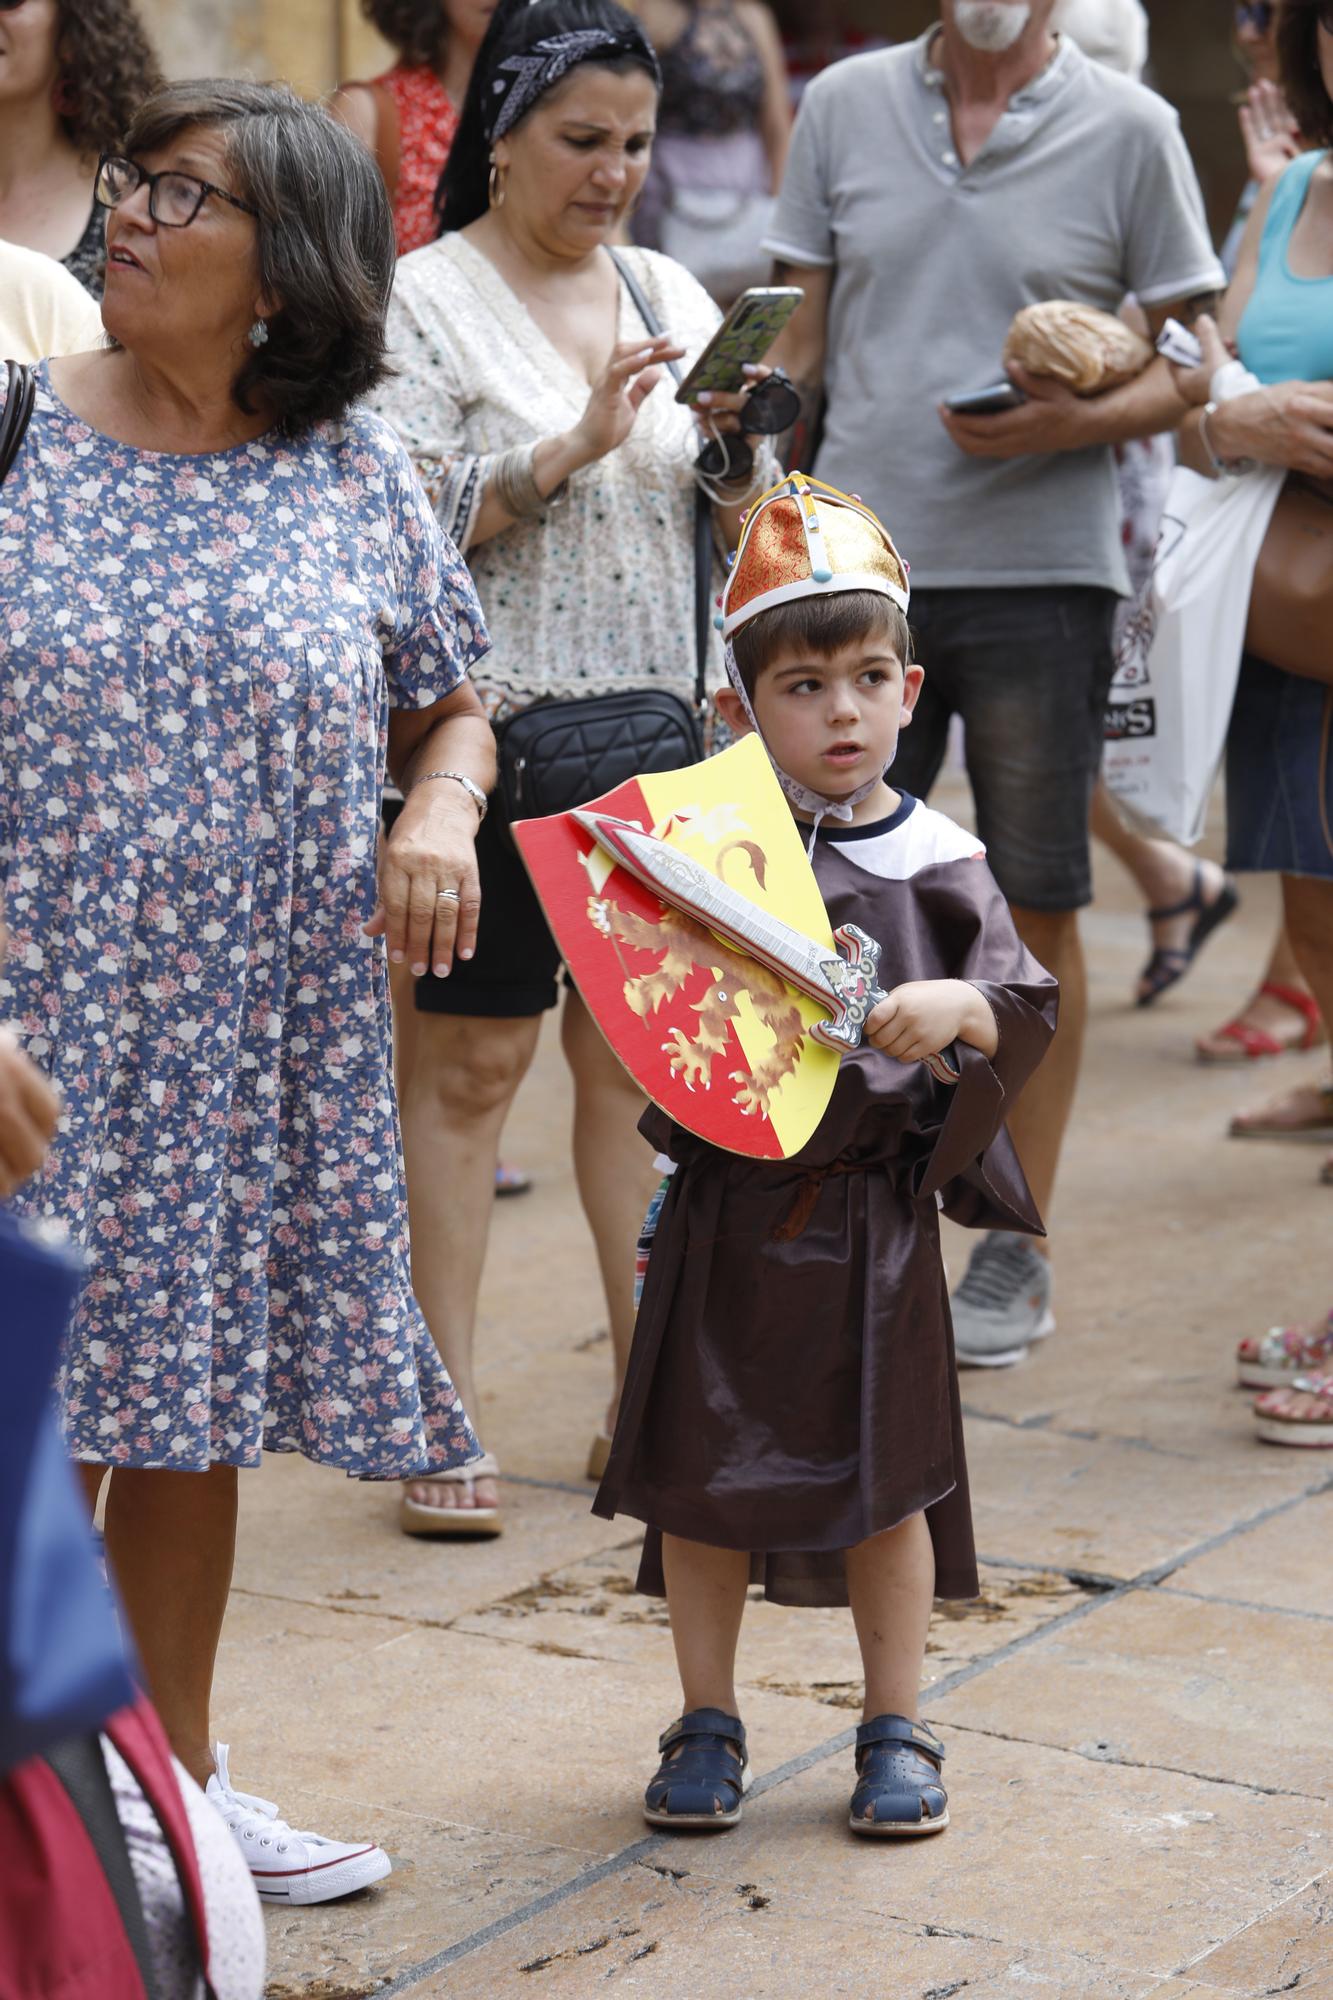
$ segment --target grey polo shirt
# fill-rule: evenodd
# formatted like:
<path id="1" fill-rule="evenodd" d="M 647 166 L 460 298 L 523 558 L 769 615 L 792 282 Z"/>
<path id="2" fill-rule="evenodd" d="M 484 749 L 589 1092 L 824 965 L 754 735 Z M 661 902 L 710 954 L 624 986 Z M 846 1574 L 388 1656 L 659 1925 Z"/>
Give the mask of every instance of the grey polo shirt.
<path id="1" fill-rule="evenodd" d="M 952 443 L 936 412 L 941 400 L 998 379 L 1004 339 L 1015 312 L 1033 302 L 1067 297 L 1114 311 L 1131 290 L 1145 306 L 1223 287 L 1195 174 L 1173 109 L 1154 93 L 1090 62 L 1066 36 L 1045 71 L 1013 97 L 981 153 L 965 168 L 955 153 L 942 75 L 930 63 L 934 29 L 917 42 L 844 60 L 814 78 L 801 101 L 783 188 L 765 247 L 786 263 L 834 268 L 827 333 L 825 438 L 813 471 L 832 485 L 860 494 L 881 513 L 911 567 L 914 588 L 1086 583 L 1127 591 L 1112 454 L 1105 448 L 1000 461 L 968 457 Z"/>

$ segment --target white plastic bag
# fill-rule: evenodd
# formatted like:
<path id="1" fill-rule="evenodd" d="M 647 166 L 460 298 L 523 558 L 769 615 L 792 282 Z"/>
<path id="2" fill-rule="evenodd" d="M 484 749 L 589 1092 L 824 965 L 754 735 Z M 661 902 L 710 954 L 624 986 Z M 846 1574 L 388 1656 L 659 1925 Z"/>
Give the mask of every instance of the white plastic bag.
<path id="1" fill-rule="evenodd" d="M 1182 467 L 1172 476 L 1150 575 L 1121 634 L 1107 713 L 1103 776 L 1118 805 L 1130 821 L 1191 846 L 1201 837 L 1208 802 L 1223 752 L 1239 672 L 1254 568 L 1286 473 L 1280 468 L 1260 467 L 1234 478 L 1205 479 Z"/>

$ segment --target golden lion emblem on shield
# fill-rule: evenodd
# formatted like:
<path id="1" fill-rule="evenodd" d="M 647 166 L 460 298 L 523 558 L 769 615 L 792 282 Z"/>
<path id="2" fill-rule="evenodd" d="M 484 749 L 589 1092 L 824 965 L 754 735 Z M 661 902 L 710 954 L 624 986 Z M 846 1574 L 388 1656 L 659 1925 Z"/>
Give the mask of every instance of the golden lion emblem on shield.
<path id="1" fill-rule="evenodd" d="M 789 989 L 776 974 L 730 949 L 699 922 L 667 906 L 658 921 L 646 920 L 605 898 L 590 897 L 587 912 L 594 927 L 611 940 L 651 953 L 659 960 L 655 972 L 627 975 L 623 995 L 632 1012 L 646 1020 L 680 993 L 695 968 L 707 968 L 711 984 L 702 999 L 692 1005 L 699 1022 L 693 1035 L 674 1027 L 661 1047 L 669 1054 L 671 1070 L 690 1088 L 710 1089 L 712 1062 L 727 1053 L 728 1031 L 737 1020 L 739 999 L 744 995 L 772 1039 L 772 1049 L 752 1071 L 731 1071 L 729 1081 L 739 1086 L 733 1100 L 746 1115 L 769 1115 L 771 1096 L 795 1070 L 805 1035 L 805 1023 Z"/>

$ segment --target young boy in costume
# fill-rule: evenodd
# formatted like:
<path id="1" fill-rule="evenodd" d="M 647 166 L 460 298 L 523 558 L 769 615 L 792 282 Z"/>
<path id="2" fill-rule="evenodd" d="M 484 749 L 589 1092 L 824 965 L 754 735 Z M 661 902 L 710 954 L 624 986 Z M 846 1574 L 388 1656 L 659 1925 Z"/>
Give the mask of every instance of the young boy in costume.
<path id="1" fill-rule="evenodd" d="M 853 921 L 881 943 L 883 1000 L 870 1017 L 862 1047 L 843 1059 L 828 1111 L 801 1154 L 782 1163 L 742 1158 L 712 1147 L 650 1107 L 640 1130 L 676 1164 L 657 1220 L 618 1425 L 595 1512 L 631 1514 L 648 1524 L 639 1588 L 667 1596 L 685 1711 L 661 1739 L 662 1763 L 645 1796 L 652 1825 L 715 1828 L 738 1820 L 749 1767 L 733 1674 L 747 1585 L 754 1579 L 783 1604 L 851 1605 L 866 1676 L 850 1824 L 860 1834 L 922 1835 L 948 1824 L 939 1742 L 919 1720 L 918 1697 L 933 1596 L 973 1597 L 978 1587 L 938 1210 L 971 1227 L 1042 1231 L 1003 1121 L 1005 1107 L 1041 1059 L 1055 1026 L 1056 985 L 1022 946 L 976 839 L 886 781 L 900 729 L 909 725 L 923 672 L 910 662 L 907 572 L 882 524 L 861 504 L 795 475 L 755 503 L 722 598 L 730 687 L 716 701 L 732 730 L 759 732 L 799 822 L 810 825 L 812 862 L 833 927 Z M 937 1082 L 922 1058 L 943 1051 L 959 1078 Z"/>

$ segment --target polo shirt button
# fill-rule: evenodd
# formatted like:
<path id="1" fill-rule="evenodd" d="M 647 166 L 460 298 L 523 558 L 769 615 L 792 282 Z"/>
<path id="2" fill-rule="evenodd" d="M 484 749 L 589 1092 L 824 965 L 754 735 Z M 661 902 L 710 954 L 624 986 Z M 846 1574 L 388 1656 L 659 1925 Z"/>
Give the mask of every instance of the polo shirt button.
<path id="1" fill-rule="evenodd" d="M 948 150 L 942 155 L 943 163 L 947 166 L 956 166 L 959 162 L 956 154 L 953 150 Z"/>
<path id="2" fill-rule="evenodd" d="M 933 115 L 933 119 L 936 124 L 941 124 L 945 122 L 946 114 L 942 111 L 936 111 Z"/>

